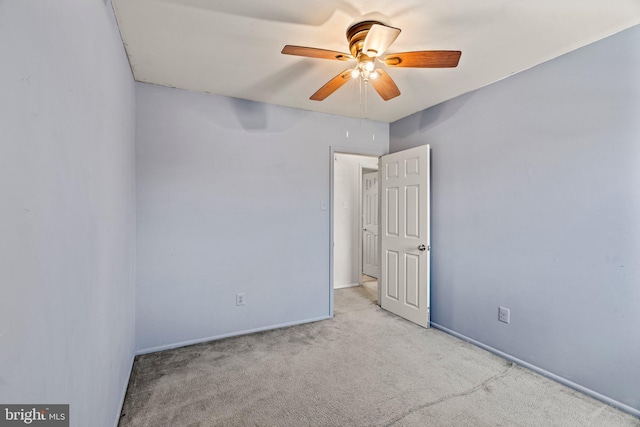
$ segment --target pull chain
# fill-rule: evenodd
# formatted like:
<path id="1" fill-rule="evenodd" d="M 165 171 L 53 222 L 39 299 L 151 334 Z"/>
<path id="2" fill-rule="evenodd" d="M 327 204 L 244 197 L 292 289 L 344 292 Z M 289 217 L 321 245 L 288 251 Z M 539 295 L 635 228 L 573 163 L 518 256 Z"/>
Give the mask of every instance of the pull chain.
<path id="1" fill-rule="evenodd" d="M 364 102 L 364 110 L 365 118 L 368 114 L 368 79 L 365 79 L 364 82 L 365 91 Z"/>
<path id="2" fill-rule="evenodd" d="M 368 114 L 368 79 L 359 78 L 360 106 L 359 104 L 360 110 L 360 115 L 361 119 L 365 118 Z M 364 90 L 363 88 L 364 85 Z"/>

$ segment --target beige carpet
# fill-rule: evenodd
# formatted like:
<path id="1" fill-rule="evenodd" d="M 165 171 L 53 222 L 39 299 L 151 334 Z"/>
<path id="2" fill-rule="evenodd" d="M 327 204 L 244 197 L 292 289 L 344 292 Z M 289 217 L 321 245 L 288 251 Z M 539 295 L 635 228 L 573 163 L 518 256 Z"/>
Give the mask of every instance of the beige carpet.
<path id="1" fill-rule="evenodd" d="M 384 311 L 375 305 L 376 293 L 375 282 L 369 282 L 366 286 L 337 290 L 335 294 L 335 319 L 217 341 L 141 356 L 136 359 L 119 426 L 537 426 L 640 426 L 640 420 L 504 360 L 476 347 L 434 329 L 423 329 Z"/>

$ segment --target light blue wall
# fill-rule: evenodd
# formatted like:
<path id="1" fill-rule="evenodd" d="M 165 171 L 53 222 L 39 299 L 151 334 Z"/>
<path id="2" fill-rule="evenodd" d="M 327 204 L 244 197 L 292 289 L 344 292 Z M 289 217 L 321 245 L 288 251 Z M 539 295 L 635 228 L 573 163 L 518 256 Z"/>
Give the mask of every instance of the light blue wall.
<path id="1" fill-rule="evenodd" d="M 0 213 L 0 402 L 21 404 L 48 403 L 70 403 L 71 426 L 113 426 L 117 421 L 132 362 L 134 347 L 134 181 L 135 93 L 134 84 L 111 7 L 101 0 L 0 0 Z"/>
<path id="2" fill-rule="evenodd" d="M 390 127 L 390 148 L 392 152 L 424 144 L 432 144 L 432 320 L 438 324 L 606 396 L 626 406 L 640 411 L 640 27 L 633 28 L 494 84 L 393 123 Z M 497 321 L 498 305 L 511 308 L 511 325 Z"/>
<path id="3" fill-rule="evenodd" d="M 319 207 L 330 198 L 331 146 L 369 153 L 383 154 L 388 151 L 388 124 L 348 118 L 139 83 L 137 87 L 137 246 L 136 345 L 138 351 L 144 352 L 258 329 L 328 317 L 330 304 L 329 242 L 330 206 L 324 211 Z M 246 306 L 236 308 L 235 299 L 238 292 L 246 293 Z"/>

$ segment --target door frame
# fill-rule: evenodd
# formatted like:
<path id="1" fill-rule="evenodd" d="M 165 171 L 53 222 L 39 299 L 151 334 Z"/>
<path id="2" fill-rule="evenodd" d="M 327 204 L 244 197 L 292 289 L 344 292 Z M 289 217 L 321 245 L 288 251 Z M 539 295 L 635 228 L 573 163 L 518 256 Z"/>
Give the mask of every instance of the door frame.
<path id="1" fill-rule="evenodd" d="M 372 173 L 376 173 L 378 176 L 378 181 L 379 183 L 380 171 L 379 167 L 374 171 L 369 168 L 365 168 L 360 163 L 358 176 L 359 218 L 360 223 L 359 232 L 359 240 L 358 269 L 361 273 L 359 284 L 362 285 L 362 274 L 364 274 L 364 248 L 363 250 L 364 242 L 364 234 L 363 230 L 364 222 L 363 223 L 364 215 L 364 206 L 363 202 L 364 188 L 364 182 L 363 180 L 364 170 L 368 170 Z M 379 217 L 380 203 L 378 202 L 377 206 L 378 212 L 378 219 Z M 380 275 L 380 266 L 378 266 L 378 280 Z M 378 232 L 378 240 L 380 240 L 379 231 Z"/>
<path id="2" fill-rule="evenodd" d="M 352 148 L 336 146 L 330 146 L 330 151 L 329 162 L 330 166 L 329 203 L 330 228 L 329 239 L 329 250 L 330 248 L 329 258 L 329 316 L 334 317 L 334 162 L 335 154 L 347 154 L 378 158 L 389 153 L 382 150 L 371 150 L 356 148 Z M 378 296 L 380 293 L 380 281 L 378 281 Z M 360 243 L 360 253 L 362 250 Z M 363 204 L 360 200 L 359 205 Z M 359 182 L 362 179 L 360 175 Z M 359 265 L 362 262 L 360 258 Z M 381 239 L 379 234 L 378 239 Z M 361 266 L 358 267 L 361 271 Z"/>

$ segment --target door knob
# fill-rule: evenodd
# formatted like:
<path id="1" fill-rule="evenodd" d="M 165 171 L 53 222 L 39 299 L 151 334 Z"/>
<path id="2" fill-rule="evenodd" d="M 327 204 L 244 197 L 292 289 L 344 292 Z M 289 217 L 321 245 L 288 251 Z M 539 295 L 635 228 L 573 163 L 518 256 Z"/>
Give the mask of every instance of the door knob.
<path id="1" fill-rule="evenodd" d="M 423 244 L 422 244 L 418 246 L 418 248 L 420 251 L 424 251 L 426 250 L 426 246 Z"/>

